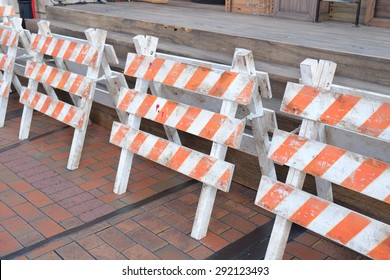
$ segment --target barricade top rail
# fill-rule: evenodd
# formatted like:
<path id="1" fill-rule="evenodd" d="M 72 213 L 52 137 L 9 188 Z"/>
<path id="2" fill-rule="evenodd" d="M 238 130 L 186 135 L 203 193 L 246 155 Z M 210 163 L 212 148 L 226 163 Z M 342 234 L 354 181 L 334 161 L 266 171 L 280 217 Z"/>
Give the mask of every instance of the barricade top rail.
<path id="1" fill-rule="evenodd" d="M 50 36 L 48 37 L 43 35 L 37 34 L 32 34 L 30 47 L 29 50 L 38 53 L 60 58 L 88 66 L 95 67 L 100 60 L 99 57 L 100 53 L 99 51 L 99 47 L 84 43 L 80 43 L 75 41 L 52 37 Z"/>
<path id="2" fill-rule="evenodd" d="M 375 96 L 370 96 L 346 94 L 323 89 L 289 82 L 287 85 L 284 97 L 282 102 L 281 111 L 314 121 L 341 128 L 374 137 L 390 143 L 390 102 L 385 102 L 376 100 Z"/>
<path id="3" fill-rule="evenodd" d="M 190 64 L 178 62 L 171 60 L 129 53 L 127 59 L 125 69 L 125 75 L 159 83 L 181 89 L 192 91 L 200 94 L 231 101 L 246 105 L 250 103 L 252 95 L 257 86 L 257 81 L 256 76 L 232 71 L 225 71 L 213 68 L 202 66 L 195 66 Z"/>

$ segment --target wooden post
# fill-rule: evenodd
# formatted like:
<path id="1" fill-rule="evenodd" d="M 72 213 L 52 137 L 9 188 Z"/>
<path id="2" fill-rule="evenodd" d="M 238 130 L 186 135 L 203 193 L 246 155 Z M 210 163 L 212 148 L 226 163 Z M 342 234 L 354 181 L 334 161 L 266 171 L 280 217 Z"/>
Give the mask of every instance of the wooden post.
<path id="1" fill-rule="evenodd" d="M 128 183 L 134 154 L 126 149 L 122 149 L 121 152 L 119 164 L 115 181 L 114 190 L 113 190 L 115 194 L 122 194 L 126 192 Z M 138 35 L 133 39 L 137 53 L 140 54 L 150 56 L 154 56 L 156 52 L 158 42 L 158 38 L 150 36 L 146 36 Z M 140 117 L 131 114 L 128 117 L 127 124 L 130 128 L 139 129 L 141 121 Z M 142 92 L 146 92 L 149 86 L 149 82 L 145 80 L 137 79 L 136 84 L 134 89 Z"/>
<path id="2" fill-rule="evenodd" d="M 88 121 L 85 121 L 81 129 L 76 128 L 73 138 L 67 167 L 70 170 L 78 169 L 86 133 L 88 124 Z M 102 56 L 103 56 L 103 50 L 107 33 L 108 32 L 100 29 L 95 30 L 93 29 L 89 29 L 84 32 L 87 34 L 88 40 L 91 45 L 99 48 L 102 54 L 99 56 L 99 60 L 94 67 L 89 66 L 86 77 L 95 80 L 98 78 Z M 92 85 L 90 92 L 91 95 L 89 99 L 81 99 L 79 107 L 83 109 L 87 113 L 85 118 L 89 119 L 89 115 L 91 110 L 93 100 L 93 96 L 95 91 L 96 85 L 96 80 Z"/>
<path id="3" fill-rule="evenodd" d="M 199 240 L 206 235 L 211 216 L 212 211 L 217 192 L 216 188 L 212 186 L 204 184 L 201 192 L 193 226 L 191 237 Z M 254 66 L 254 62 L 252 54 L 250 51 L 241 49 L 236 49 L 232 64 L 232 70 L 239 72 L 255 75 Z M 235 117 L 238 107 L 238 103 L 227 100 L 223 100 L 220 113 L 231 117 Z M 224 159 L 227 151 L 227 146 L 217 143 L 213 143 L 210 155 L 213 157 L 220 159 Z"/>
<path id="4" fill-rule="evenodd" d="M 306 85 L 323 88 L 330 89 L 336 68 L 336 64 L 332 62 L 320 60 L 319 64 L 316 60 L 311 59 L 307 59 L 301 63 L 300 67 L 301 69 L 302 83 Z M 265 259 L 282 259 L 284 253 L 292 223 L 281 216 L 276 216 L 274 225 L 269 243 L 266 254 Z M 299 133 L 300 136 L 311 139 L 316 139 L 320 128 L 319 123 L 305 119 L 304 118 Z M 286 183 L 288 185 L 294 186 L 295 188 L 302 189 L 306 174 L 303 172 L 289 167 Z"/>

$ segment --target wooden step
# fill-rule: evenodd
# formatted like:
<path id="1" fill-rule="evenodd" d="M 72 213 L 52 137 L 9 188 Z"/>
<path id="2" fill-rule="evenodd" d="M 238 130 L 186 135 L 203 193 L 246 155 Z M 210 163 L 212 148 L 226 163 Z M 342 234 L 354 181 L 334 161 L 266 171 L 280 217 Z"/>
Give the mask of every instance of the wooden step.
<path id="1" fill-rule="evenodd" d="M 174 44 L 173 46 L 191 47 L 198 50 L 218 53 L 222 55 L 231 55 L 236 47 L 252 49 L 255 60 L 272 65 L 281 65 L 295 68 L 306 58 L 318 58 L 335 61 L 339 66 L 335 75 L 343 77 L 362 80 L 385 85 L 390 85 L 390 55 L 388 51 L 390 44 L 390 31 L 377 28 L 367 27 L 354 28 L 338 23 L 321 23 L 320 25 L 271 18 L 232 14 L 213 11 L 196 10 L 180 7 L 171 7 L 163 5 L 152 5 L 132 2 L 101 5 L 90 5 L 59 7 L 47 7 L 47 18 L 82 25 L 88 27 L 93 27 L 126 34 L 146 34 L 160 37 L 160 44 Z"/>

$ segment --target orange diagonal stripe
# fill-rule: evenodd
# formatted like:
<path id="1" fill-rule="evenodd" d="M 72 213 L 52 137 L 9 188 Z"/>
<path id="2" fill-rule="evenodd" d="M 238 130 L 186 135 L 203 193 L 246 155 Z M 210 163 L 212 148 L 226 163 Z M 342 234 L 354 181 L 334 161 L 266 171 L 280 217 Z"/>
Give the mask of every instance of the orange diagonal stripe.
<path id="1" fill-rule="evenodd" d="M 285 185 L 279 182 L 276 182 L 270 189 L 261 199 L 261 200 L 256 203 L 259 206 L 269 210 L 272 211 L 293 191 L 291 187 Z"/>
<path id="2" fill-rule="evenodd" d="M 67 48 L 63 57 L 64 59 L 69 60 L 72 55 L 75 48 L 76 48 L 77 44 L 76 42 L 70 42 L 70 43 Z"/>
<path id="3" fill-rule="evenodd" d="M 6 30 L 5 32 L 5 36 L 3 38 L 2 45 L 5 45 L 6 46 L 9 40 L 11 33 L 10 31 Z"/>
<path id="4" fill-rule="evenodd" d="M 118 109 L 120 109 L 124 111 L 127 111 L 130 106 L 131 103 L 136 95 L 136 92 L 132 90 L 127 90 L 123 98 L 118 107 Z"/>
<path id="5" fill-rule="evenodd" d="M 66 84 L 68 81 L 71 74 L 71 73 L 67 71 L 63 71 L 61 79 L 58 84 L 57 87 L 57 88 L 62 89 L 64 89 Z"/>
<path id="6" fill-rule="evenodd" d="M 157 98 L 158 97 L 148 94 L 147 94 L 144 99 L 142 103 L 137 110 L 136 115 L 139 116 L 144 117 L 153 104 Z M 158 108 L 155 109 L 158 110 Z"/>
<path id="7" fill-rule="evenodd" d="M 120 146 L 122 141 L 125 137 L 128 131 L 130 130 L 129 127 L 128 127 L 124 125 L 120 125 L 117 132 L 116 133 L 112 139 L 112 143 L 117 145 Z"/>
<path id="8" fill-rule="evenodd" d="M 203 156 L 201 159 L 193 169 L 189 175 L 191 177 L 198 180 L 202 180 L 202 179 L 210 170 L 215 163 L 216 161 L 213 159 L 207 156 Z"/>
<path id="9" fill-rule="evenodd" d="M 30 50 L 36 51 L 37 48 L 39 44 L 41 36 L 37 34 L 34 37 L 34 39 L 30 46 Z"/>
<path id="10" fill-rule="evenodd" d="M 218 185 L 218 188 L 224 191 L 228 191 L 227 190 L 230 184 L 232 175 L 232 170 L 228 169 L 224 172 L 224 173 L 218 180 L 216 184 L 217 187 Z"/>
<path id="11" fill-rule="evenodd" d="M 168 167 L 174 170 L 178 170 L 183 163 L 191 153 L 192 152 L 188 149 L 181 147 L 180 147 L 167 163 L 167 167 Z"/>
<path id="12" fill-rule="evenodd" d="M 329 206 L 329 203 L 325 201 L 320 200 L 317 198 L 311 197 L 293 214 L 290 218 L 291 221 L 300 225 L 304 227 L 306 227 L 325 209 Z"/>
<path id="13" fill-rule="evenodd" d="M 125 72 L 125 75 L 130 76 L 134 76 L 140 66 L 144 60 L 145 58 L 145 56 L 137 55 L 135 55 L 132 61 L 128 67 Z"/>
<path id="14" fill-rule="evenodd" d="M 51 103 L 51 102 L 50 98 L 45 97 L 45 100 L 39 111 L 43 113 L 46 113 Z"/>
<path id="15" fill-rule="evenodd" d="M 182 73 L 187 66 L 187 64 L 176 62 L 166 77 L 163 82 L 163 84 L 172 86 L 173 85 L 174 85 L 176 81 Z"/>
<path id="16" fill-rule="evenodd" d="M 48 85 L 52 85 L 55 78 L 58 72 L 58 69 L 54 67 L 51 70 L 51 71 L 46 81 L 46 82 Z"/>
<path id="17" fill-rule="evenodd" d="M 155 58 L 148 68 L 143 78 L 146 80 L 152 81 L 162 66 L 164 64 L 165 60 L 160 58 Z"/>
<path id="18" fill-rule="evenodd" d="M 42 81 L 42 77 L 44 73 L 48 67 L 47 65 L 43 64 L 41 64 L 37 74 L 36 75 L 35 80 L 40 81 Z"/>
<path id="19" fill-rule="evenodd" d="M 236 130 L 232 131 L 232 132 L 229 137 L 225 142 L 224 144 L 228 146 L 236 148 L 237 146 L 238 148 L 239 141 L 243 134 L 244 128 L 244 124 L 242 123 L 240 123 Z"/>
<path id="20" fill-rule="evenodd" d="M 51 115 L 53 118 L 57 119 L 58 115 L 60 114 L 62 110 L 65 105 L 65 103 L 64 103 L 60 101 L 59 101 L 56 106 Z"/>
<path id="21" fill-rule="evenodd" d="M 154 146 L 152 148 L 149 153 L 146 157 L 147 158 L 153 161 L 157 161 L 159 157 L 165 149 L 168 146 L 169 142 L 163 139 L 159 138 L 156 142 Z"/>
<path id="22" fill-rule="evenodd" d="M 36 108 L 36 106 L 40 99 L 40 95 L 39 94 L 35 94 L 34 98 L 33 99 L 30 104 L 31 109 L 32 108 Z"/>
<path id="23" fill-rule="evenodd" d="M 212 138 L 226 120 L 227 118 L 228 117 L 218 114 L 214 114 L 201 131 L 200 130 L 199 136 L 208 139 L 212 139 Z"/>
<path id="24" fill-rule="evenodd" d="M 390 260 L 390 236 L 382 242 L 372 250 L 367 255 L 374 259 L 381 260 Z"/>
<path id="25" fill-rule="evenodd" d="M 377 137 L 385 130 L 390 126 L 390 103 L 383 103 L 374 113 L 363 125 L 359 127 L 358 131 L 364 134 L 370 135 L 376 137 Z"/>
<path id="26" fill-rule="evenodd" d="M 351 212 L 333 228 L 325 235 L 332 239 L 340 241 L 343 245 L 347 243 L 352 239 L 368 225 L 372 222 L 368 218 L 353 212 Z"/>
<path id="27" fill-rule="evenodd" d="M 170 100 L 168 100 L 158 113 L 158 114 L 154 120 L 157 122 L 164 124 L 176 108 L 178 105 L 178 103 Z"/>
<path id="28" fill-rule="evenodd" d="M 77 94 L 81 84 L 83 81 L 84 79 L 85 78 L 79 75 L 76 75 L 76 76 L 72 85 L 70 89 L 69 88 L 69 93 L 75 94 L 75 95 Z"/>
<path id="29" fill-rule="evenodd" d="M 189 128 L 200 113 L 202 110 L 202 109 L 195 107 L 189 107 L 187 111 L 186 111 L 184 115 L 181 119 L 176 126 L 176 128 L 183 131 L 187 131 L 188 127 Z"/>
<path id="30" fill-rule="evenodd" d="M 26 100 L 27 100 L 31 93 L 31 92 L 32 91 L 27 88 L 25 88 L 20 98 L 20 103 L 25 104 Z"/>
<path id="31" fill-rule="evenodd" d="M 0 68 L 4 70 L 5 69 L 5 65 L 4 65 L 6 61 L 7 57 L 7 55 L 4 55 L 1 60 L 0 63 Z"/>
<path id="32" fill-rule="evenodd" d="M 82 64 L 90 49 L 90 46 L 85 44 L 83 44 L 82 48 L 79 53 L 79 54 L 76 59 L 75 62 L 80 63 L 78 64 Z"/>
<path id="33" fill-rule="evenodd" d="M 357 169 L 342 182 L 341 185 L 348 188 L 356 191 L 361 192 L 385 171 L 390 166 L 383 162 L 376 160 L 372 159 L 368 159 L 362 163 Z"/>
<path id="34" fill-rule="evenodd" d="M 137 135 L 136 136 L 132 142 L 129 146 L 129 150 L 134 153 L 138 153 L 139 150 L 142 145 L 145 141 L 147 139 L 148 135 L 142 132 L 138 131 Z"/>
<path id="35" fill-rule="evenodd" d="M 184 88 L 191 91 L 196 91 L 200 85 L 209 73 L 211 70 L 210 68 L 206 67 L 198 67 L 197 69 L 185 86 Z"/>
<path id="36" fill-rule="evenodd" d="M 64 43 L 64 40 L 59 39 L 56 44 L 52 51 L 51 55 L 53 56 L 57 56 L 59 52 L 60 52 L 62 47 Z"/>
<path id="37" fill-rule="evenodd" d="M 331 146 L 325 146 L 325 148 L 320 151 L 315 157 L 303 170 L 306 173 L 312 174 L 312 175 L 321 177 L 341 156 L 345 154 L 345 151 L 341 149 Z"/>
<path id="38" fill-rule="evenodd" d="M 220 78 L 215 84 L 211 90 L 209 91 L 209 95 L 213 96 L 220 97 L 225 93 L 227 89 L 234 80 L 237 77 L 238 73 L 225 71 L 226 72 L 223 72 Z"/>
<path id="39" fill-rule="evenodd" d="M 299 137 L 296 135 L 290 134 L 285 140 L 271 156 L 270 159 L 271 159 L 281 164 L 283 164 L 287 163 L 294 154 L 308 141 L 307 139 L 303 139 Z"/>
<path id="40" fill-rule="evenodd" d="M 75 107 L 74 106 L 70 106 L 70 107 L 67 114 L 66 115 L 63 121 L 65 123 L 69 125 L 77 111 Z"/>
<path id="41" fill-rule="evenodd" d="M 52 37 L 46 37 L 45 41 L 42 47 L 40 52 L 42 53 L 46 53 L 47 50 L 49 46 L 53 39 Z"/>
<path id="42" fill-rule="evenodd" d="M 345 95 L 341 94 L 324 113 L 320 116 L 320 120 L 326 124 L 335 125 L 341 120 L 342 120 L 347 113 L 361 100 L 361 98 L 356 96 L 349 95 Z"/>
<path id="43" fill-rule="evenodd" d="M 292 114 L 300 115 L 311 102 L 317 97 L 320 92 L 319 89 L 313 87 L 305 86 L 295 95 L 295 96 L 289 103 L 285 105 L 284 110 L 284 112 Z"/>

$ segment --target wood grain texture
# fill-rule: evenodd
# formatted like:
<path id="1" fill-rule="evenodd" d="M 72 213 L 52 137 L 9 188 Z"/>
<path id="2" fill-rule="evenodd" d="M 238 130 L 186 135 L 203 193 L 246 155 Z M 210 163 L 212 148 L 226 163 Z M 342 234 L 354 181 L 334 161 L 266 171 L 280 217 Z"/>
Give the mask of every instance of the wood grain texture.
<path id="1" fill-rule="evenodd" d="M 147 9 L 149 4 L 133 3 L 120 4 L 114 5 L 105 5 L 105 13 L 96 5 L 87 5 L 71 7 L 48 7 L 48 17 L 52 19 L 87 26 L 98 27 L 112 31 L 127 34 L 148 34 L 158 36 L 161 44 L 173 44 L 198 50 L 231 55 L 236 47 L 241 47 L 253 50 L 255 60 L 276 65 L 294 67 L 307 57 L 318 57 L 334 61 L 340 65 L 336 74 L 345 77 L 365 80 L 389 85 L 389 65 L 390 31 L 383 29 L 374 29 L 367 27 L 361 27 L 357 29 L 349 25 L 342 25 L 331 22 L 326 22 L 319 24 L 314 24 L 290 21 L 266 17 L 252 17 L 248 21 L 248 16 L 211 11 L 201 11 L 188 9 L 180 7 L 167 7 L 158 5 L 154 10 Z M 96 15 L 101 17 L 101 21 L 95 21 Z M 222 28 L 219 22 L 232 24 L 224 24 Z M 216 42 L 224 42 L 223 46 Z M 128 14 L 127 9 L 133 11 Z M 191 17 L 187 16 L 190 12 Z"/>

